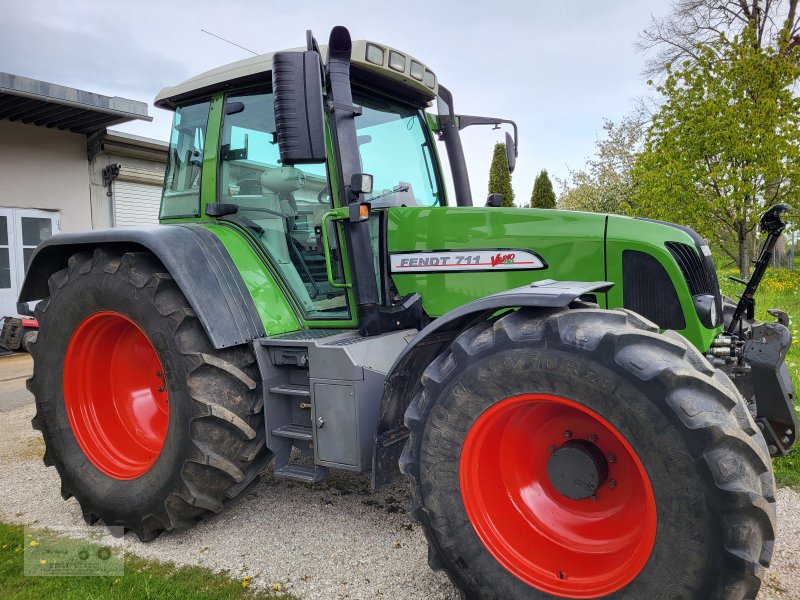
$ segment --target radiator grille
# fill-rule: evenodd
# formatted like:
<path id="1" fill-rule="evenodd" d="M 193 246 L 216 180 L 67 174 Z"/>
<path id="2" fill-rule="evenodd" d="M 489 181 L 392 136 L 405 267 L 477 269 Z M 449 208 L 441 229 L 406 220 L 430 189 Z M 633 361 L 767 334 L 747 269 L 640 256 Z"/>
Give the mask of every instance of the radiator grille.
<path id="1" fill-rule="evenodd" d="M 661 329 L 683 330 L 686 326 L 677 293 L 668 274 L 661 263 L 653 256 L 644 252 L 632 250 L 624 250 L 622 256 L 623 278 L 623 306 L 656 323 Z"/>

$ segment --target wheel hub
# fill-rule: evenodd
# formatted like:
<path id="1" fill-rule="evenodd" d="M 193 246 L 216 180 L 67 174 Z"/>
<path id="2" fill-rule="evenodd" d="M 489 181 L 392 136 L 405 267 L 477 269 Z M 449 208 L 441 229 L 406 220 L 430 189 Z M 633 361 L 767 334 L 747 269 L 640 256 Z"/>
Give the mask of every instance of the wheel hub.
<path id="1" fill-rule="evenodd" d="M 488 407 L 468 430 L 460 455 L 460 480 L 461 496 L 467 516 L 479 539 L 496 560 L 512 574 L 542 592 L 561 597 L 591 599 L 615 593 L 635 579 L 648 560 L 655 541 L 657 522 L 654 494 L 646 472 L 635 450 L 616 427 L 585 405 L 561 396 L 532 393 L 508 397 Z"/>
<path id="2" fill-rule="evenodd" d="M 129 480 L 141 476 L 155 464 L 165 442 L 169 419 L 169 398 L 162 364 L 154 347 L 142 330 L 128 317 L 112 311 L 102 311 L 90 315 L 78 325 L 72 335 L 65 354 L 63 372 L 63 390 L 65 406 L 73 435 L 84 454 L 97 469 L 114 479 Z"/>
<path id="3" fill-rule="evenodd" d="M 574 500 L 582 500 L 594 497 L 599 487 L 605 483 L 608 477 L 608 465 L 602 451 L 594 444 L 585 440 L 570 440 L 553 452 L 547 464 L 547 474 L 550 482 L 557 491 L 567 498 Z"/>

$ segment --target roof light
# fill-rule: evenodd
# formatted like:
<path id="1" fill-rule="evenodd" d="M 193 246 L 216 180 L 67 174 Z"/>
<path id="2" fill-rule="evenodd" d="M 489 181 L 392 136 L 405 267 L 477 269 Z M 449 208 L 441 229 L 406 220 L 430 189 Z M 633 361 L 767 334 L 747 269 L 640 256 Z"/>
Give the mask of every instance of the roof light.
<path id="1" fill-rule="evenodd" d="M 425 69 L 423 65 L 416 61 L 412 60 L 410 68 L 410 73 L 411 77 L 419 81 L 423 81 L 424 73 Z"/>
<path id="2" fill-rule="evenodd" d="M 368 62 L 378 65 L 382 66 L 384 62 L 384 49 L 371 43 L 367 43 L 366 48 L 365 57 Z"/>
<path id="3" fill-rule="evenodd" d="M 424 74 L 424 78 L 423 80 L 424 84 L 432 89 L 436 88 L 436 77 L 432 71 L 426 69 Z"/>
<path id="4" fill-rule="evenodd" d="M 406 59 L 405 55 L 394 51 L 390 51 L 389 56 L 389 67 L 396 71 L 403 72 L 405 71 Z"/>

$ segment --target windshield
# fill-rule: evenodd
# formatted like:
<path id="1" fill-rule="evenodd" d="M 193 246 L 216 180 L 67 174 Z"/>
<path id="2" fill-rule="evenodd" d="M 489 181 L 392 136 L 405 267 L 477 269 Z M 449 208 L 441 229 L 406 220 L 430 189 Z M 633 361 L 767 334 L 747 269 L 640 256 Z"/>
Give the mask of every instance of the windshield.
<path id="1" fill-rule="evenodd" d="M 373 194 L 366 199 L 375 199 L 376 205 L 387 204 L 413 206 L 432 206 L 440 203 L 440 189 L 435 174 L 433 153 L 421 111 L 392 101 L 354 93 L 354 102 L 362 108 L 362 114 L 355 118 L 363 172 L 373 176 Z"/>

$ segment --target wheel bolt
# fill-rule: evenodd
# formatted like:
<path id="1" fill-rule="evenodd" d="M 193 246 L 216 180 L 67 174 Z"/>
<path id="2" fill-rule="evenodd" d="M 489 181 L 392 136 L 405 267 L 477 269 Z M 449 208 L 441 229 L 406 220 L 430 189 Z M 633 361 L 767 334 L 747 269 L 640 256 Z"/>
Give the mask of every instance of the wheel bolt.
<path id="1" fill-rule="evenodd" d="M 559 571 L 557 575 L 559 579 L 563 580 L 566 579 L 566 575 L 563 571 Z"/>
<path id="2" fill-rule="evenodd" d="M 556 446 L 551 444 L 551 445 L 548 446 L 548 452 L 552 453 L 555 452 L 556 448 Z"/>
<path id="3" fill-rule="evenodd" d="M 573 434 L 572 433 L 570 430 L 566 430 L 564 433 L 564 437 L 567 438 L 571 438 Z"/>
<path id="4" fill-rule="evenodd" d="M 616 481 L 612 479 L 613 480 L 609 480 L 608 485 L 612 489 L 616 487 L 617 483 Z"/>
<path id="5" fill-rule="evenodd" d="M 591 434 L 589 438 L 591 442 L 596 442 L 598 438 L 599 437 L 595 434 Z"/>
<path id="6" fill-rule="evenodd" d="M 162 377 L 163 375 L 162 371 L 156 371 L 155 373 L 156 377 Z"/>
<path id="7" fill-rule="evenodd" d="M 607 457 L 608 462 L 610 463 L 614 463 L 616 460 L 616 456 L 612 454 Z"/>
<path id="8" fill-rule="evenodd" d="M 163 387 L 159 387 L 158 390 L 158 392 L 164 392 L 165 390 L 165 388 Z"/>

